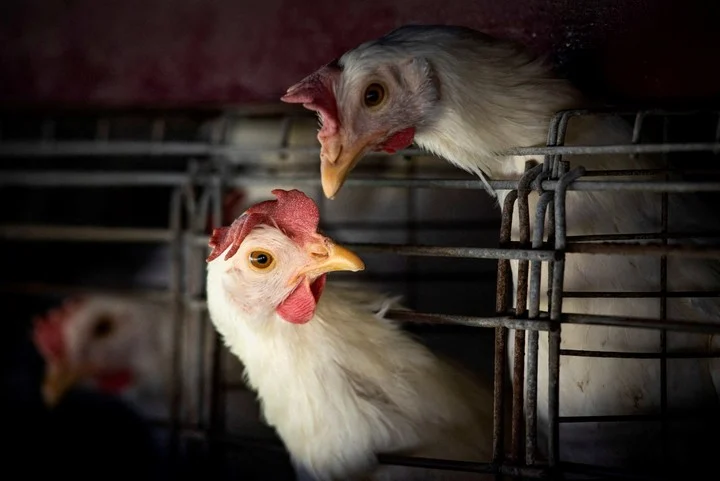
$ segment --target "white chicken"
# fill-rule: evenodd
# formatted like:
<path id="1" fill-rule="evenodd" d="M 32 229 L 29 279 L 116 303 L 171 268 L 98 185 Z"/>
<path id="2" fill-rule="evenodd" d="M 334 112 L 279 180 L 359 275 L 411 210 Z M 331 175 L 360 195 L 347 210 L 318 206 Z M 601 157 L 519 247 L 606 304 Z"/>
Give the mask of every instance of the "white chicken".
<path id="1" fill-rule="evenodd" d="M 54 406 L 70 387 L 80 385 L 121 397 L 148 419 L 162 419 L 167 417 L 170 393 L 169 372 L 171 349 L 170 323 L 172 319 L 166 306 L 112 296 L 89 296 L 85 298 L 69 299 L 61 306 L 50 311 L 46 315 L 35 320 L 33 341 L 47 363 L 42 388 L 43 398 L 48 406 Z"/>
<path id="2" fill-rule="evenodd" d="M 325 196 L 333 199 L 358 161 L 370 151 L 403 149 L 413 143 L 442 157 L 458 167 L 482 177 L 519 179 L 528 158 L 499 156 L 510 148 L 545 144 L 549 122 L 555 111 L 586 106 L 582 96 L 566 81 L 556 77 L 547 63 L 530 55 L 521 46 L 463 27 L 414 25 L 402 27 L 382 37 L 356 47 L 288 89 L 282 101 L 301 104 L 318 113 L 322 124 L 317 136 L 321 144 L 321 175 Z M 560 416 L 624 415 L 660 412 L 660 362 L 656 359 L 623 359 L 562 356 L 560 373 Z M 567 197 L 567 235 L 659 232 L 661 227 L 660 193 L 570 191 Z M 660 423 L 573 423 L 560 428 L 561 460 L 567 461 L 626 466 L 638 461 L 633 450 L 643 450 L 646 461 L 660 455 Z M 660 287 L 660 261 L 650 256 L 568 255 L 565 262 L 564 291 L 658 291 Z M 719 365 L 715 359 L 668 359 L 668 411 L 693 410 L 703 406 L 718 409 Z M 586 325 L 564 325 L 561 348 L 572 349 L 647 352 L 659 352 L 662 344 L 659 331 Z M 563 301 L 562 312 L 659 318 L 659 299 L 612 299 L 567 298 Z M 565 143 L 578 145 L 629 142 L 632 133 L 626 123 L 611 117 L 584 117 L 571 120 Z M 668 290 L 699 290 L 717 288 L 719 268 L 714 263 L 668 258 Z M 591 169 L 639 169 L 663 167 L 656 158 L 620 155 L 565 156 L 574 164 Z M 713 298 L 692 299 L 679 297 L 667 300 L 668 318 L 718 321 L 718 300 Z M 547 435 L 548 337 L 544 332 L 539 338 L 538 425 L 541 434 Z M 700 207 L 670 197 L 670 217 L 672 230 L 691 231 L 704 225 Z M 673 332 L 667 335 L 667 351 L 705 351 L 720 344 L 718 336 L 696 335 Z M 681 453 L 693 438 L 677 433 L 670 437 L 670 450 L 683 464 L 688 457 Z M 533 227 L 537 193 L 530 195 L 530 222 Z M 519 240 L 516 208 L 512 240 Z M 547 276 L 543 272 L 541 292 L 547 292 Z M 512 261 L 513 279 L 517 283 L 517 261 Z M 547 299 L 542 295 L 540 309 L 547 311 Z M 506 190 L 498 196 L 502 207 Z"/>
<path id="3" fill-rule="evenodd" d="M 35 319 L 33 330 L 33 342 L 46 363 L 42 388 L 43 399 L 48 407 L 53 408 L 71 388 L 80 387 L 120 398 L 147 421 L 166 423 L 173 417 L 173 351 L 176 341 L 174 309 L 171 302 L 110 294 L 89 294 L 79 298 L 69 298 L 60 306 Z M 187 309 L 183 316 L 177 347 L 180 351 L 180 391 L 178 415 L 182 424 L 203 423 L 208 413 L 199 409 L 202 402 L 208 408 L 211 370 L 210 361 L 210 336 L 203 336 L 201 332 L 206 326 L 203 320 Z M 232 408 L 225 414 L 224 423 L 228 433 L 249 435 L 259 438 L 274 438 L 275 434 L 259 417 L 259 409 L 252 393 L 231 389 L 226 394 L 232 401 Z M 141 286 L 166 287 L 169 281 L 170 252 L 166 246 L 160 246 L 133 273 L 132 284 Z M 223 222 L 230 222 L 242 212 L 244 196 L 243 190 L 230 190 L 223 199 Z M 225 363 L 222 382 L 231 383 L 242 376 L 242 366 L 237 363 Z M 207 224 L 206 231 L 211 233 L 213 225 Z M 206 363 L 197 362 L 203 356 Z"/>
<path id="4" fill-rule="evenodd" d="M 272 190 L 277 199 L 253 205 L 230 226 L 216 229 L 210 240 L 212 251 L 207 260 L 207 298 L 210 317 L 228 347 L 245 365 L 247 382 L 258 394 L 265 419 L 275 427 L 299 469 L 319 480 L 346 479 L 425 479 L 417 468 L 376 466 L 377 453 L 400 453 L 420 456 L 489 461 L 491 456 L 492 396 L 484 385 L 436 356 L 383 316 L 386 309 L 395 306 L 394 299 L 325 284 L 328 271 L 357 271 L 364 268 L 363 262 L 354 254 L 318 232 L 319 213 L 316 204 L 301 191 Z M 457 479 L 458 473 L 427 470 L 432 479 Z M 467 479 L 484 479 L 482 475 L 469 474 Z"/>

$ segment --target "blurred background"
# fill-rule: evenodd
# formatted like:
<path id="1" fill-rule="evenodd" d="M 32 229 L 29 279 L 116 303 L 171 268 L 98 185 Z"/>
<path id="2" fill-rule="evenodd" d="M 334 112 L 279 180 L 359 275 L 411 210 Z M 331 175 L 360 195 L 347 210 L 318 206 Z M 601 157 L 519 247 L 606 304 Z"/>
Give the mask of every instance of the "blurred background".
<path id="1" fill-rule="evenodd" d="M 535 0 L 478 1 L 390 0 L 360 2 L 269 0 L 254 2 L 231 0 L 5 0 L 0 3 L 0 219 L 3 324 L 3 425 L 9 427 L 9 459 L 33 474 L 64 473 L 78 477 L 125 475 L 150 479 L 294 479 L 293 470 L 273 431 L 261 423 L 253 395 L 242 386 L 239 363 L 218 343 L 204 310 L 204 258 L 211 213 L 219 220 L 224 198 L 230 220 L 252 203 L 269 198 L 272 187 L 300 187 L 320 203 L 322 228 L 337 241 L 496 247 L 500 215 L 492 199 L 482 190 L 421 190 L 347 186 L 334 202 L 323 199 L 317 181 L 316 119 L 308 111 L 278 102 L 286 88 L 352 47 L 409 23 L 458 24 L 524 43 L 539 54 L 546 55 L 585 92 L 612 105 L 706 108 L 720 101 L 720 5 L 700 0 L 549 1 Z M 366 254 L 367 271 L 335 279 L 359 279 L 379 289 L 403 295 L 407 306 L 426 312 L 482 316 L 494 313 L 497 262 Z M 111 389 L 98 380 L 69 386 L 56 406 L 48 407 L 41 394 L 47 364 L 32 341 L 32 321 L 70 298 L 84 297 L 86 304 L 63 315 L 80 318 L 68 332 L 74 349 L 112 357 L 115 371 L 135 375 Z M 425 342 L 489 376 L 492 371 L 492 329 L 410 326 Z M 469 178 L 439 159 L 419 153 L 375 157 L 358 169 L 356 176 Z"/>

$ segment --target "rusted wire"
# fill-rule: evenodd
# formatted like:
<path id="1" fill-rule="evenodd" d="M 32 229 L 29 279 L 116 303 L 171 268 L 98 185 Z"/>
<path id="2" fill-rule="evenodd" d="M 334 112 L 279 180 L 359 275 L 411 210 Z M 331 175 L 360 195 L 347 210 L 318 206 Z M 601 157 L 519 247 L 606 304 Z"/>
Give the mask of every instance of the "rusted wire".
<path id="1" fill-rule="evenodd" d="M 495 331 L 493 420 L 493 464 L 498 465 L 504 461 L 504 424 L 505 370 L 508 328 L 500 325 Z M 496 313 L 506 313 L 509 307 L 508 294 L 511 285 L 510 280 L 510 266 L 509 259 L 500 258 L 498 262 L 496 297 Z M 511 240 L 512 219 L 515 201 L 517 197 L 517 191 L 510 191 L 504 200 L 501 220 L 499 244 L 501 248 Z"/>

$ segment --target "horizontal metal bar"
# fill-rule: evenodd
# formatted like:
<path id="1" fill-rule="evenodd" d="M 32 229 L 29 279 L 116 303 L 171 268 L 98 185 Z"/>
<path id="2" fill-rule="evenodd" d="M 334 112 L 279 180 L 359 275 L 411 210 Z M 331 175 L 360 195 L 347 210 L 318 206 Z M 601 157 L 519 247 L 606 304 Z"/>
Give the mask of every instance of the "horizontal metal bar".
<path id="1" fill-rule="evenodd" d="M 511 315 L 484 317 L 438 314 L 399 310 L 389 310 L 387 317 L 394 320 L 418 324 L 461 325 L 487 328 L 504 327 L 512 329 L 547 331 L 553 326 L 546 312 L 541 312 L 538 319 L 518 319 Z M 720 325 L 708 323 L 674 320 L 663 321 L 655 319 L 635 318 L 573 314 L 562 314 L 561 323 L 574 324 L 609 325 L 624 327 L 633 327 L 649 329 L 664 329 L 682 331 L 716 333 L 720 331 Z M 0 290 L 7 292 L 42 294 L 58 294 L 105 293 L 167 300 L 170 294 L 166 291 L 147 289 L 107 289 L 83 286 L 73 286 L 37 283 L 8 283 L 0 285 Z M 183 296 L 183 301 L 187 307 L 198 310 L 207 310 L 207 300 Z"/>
<path id="2" fill-rule="evenodd" d="M 720 410 L 700 410 L 689 412 L 667 413 L 666 415 L 658 414 L 613 415 L 583 416 L 561 416 L 558 421 L 565 424 L 582 423 L 611 422 L 658 422 L 664 419 L 669 420 L 688 420 L 705 419 L 709 420 L 720 419 Z"/>
<path id="3" fill-rule="evenodd" d="M 635 255 L 661 255 L 691 257 L 706 258 L 716 258 L 720 257 L 720 248 L 714 248 L 705 246 L 689 245 L 668 245 L 652 244 L 640 245 L 621 243 L 600 243 L 596 244 L 586 243 L 567 243 L 566 252 L 572 254 Z"/>
<path id="4" fill-rule="evenodd" d="M 360 252 L 377 253 L 387 253 L 405 256 L 444 257 L 482 259 L 522 259 L 546 261 L 557 260 L 558 254 L 551 250 L 516 249 L 498 248 L 465 247 L 408 245 L 375 243 L 342 243 L 346 247 Z M 197 235 L 194 240 L 196 245 L 207 246 L 209 236 Z"/>
<path id="5" fill-rule="evenodd" d="M 104 242 L 171 242 L 173 234 L 169 229 L 145 228 L 111 227 L 67 226 L 33 225 L 14 225 L 0 225 L 0 238 L 8 240 L 57 241 Z"/>
<path id="6" fill-rule="evenodd" d="M 507 464 L 497 465 L 490 463 L 448 460 L 429 458 L 402 456 L 381 454 L 377 456 L 380 464 L 419 467 L 430 469 L 436 469 L 452 471 L 501 474 L 506 476 L 519 477 L 538 479 L 544 479 L 548 477 L 548 469 L 543 467 L 535 467 L 515 466 Z"/>
<path id="7" fill-rule="evenodd" d="M 280 155 L 301 154 L 312 156 L 320 156 L 320 146 L 306 147 L 284 147 L 254 148 L 237 145 L 221 145 L 202 142 L 184 142 L 180 141 L 160 142 L 134 141 L 64 141 L 13 141 L 0 144 L 0 157 L 94 156 L 237 156 L 257 156 L 272 154 Z M 519 147 L 507 150 L 500 156 L 553 155 L 593 155 L 647 153 L 698 152 L 720 149 L 720 142 L 703 142 L 701 143 L 672 143 L 569 146 Z M 433 155 L 424 150 L 415 148 L 399 151 L 396 155 Z M 372 153 L 372 155 L 389 155 L 381 153 Z"/>
<path id="8" fill-rule="evenodd" d="M 192 157 L 215 156 L 255 156 L 258 164 L 264 161 L 259 157 L 271 154 L 281 155 L 298 154 L 319 157 L 320 151 L 320 146 L 272 147 L 250 147 L 230 144 L 222 145 L 200 142 L 166 141 L 157 142 L 139 141 L 63 141 L 46 142 L 30 141 L 15 141 L 0 143 L 0 157 L 101 156 L 175 156 Z M 405 149 L 393 155 L 432 155 L 420 149 Z M 388 154 L 381 152 L 370 152 L 370 156 L 388 156 Z"/>
<path id="9" fill-rule="evenodd" d="M 36 225 L 13 225 L 0 225 L 0 238 L 12 240 L 56 241 L 102 242 L 170 242 L 174 235 L 169 229 L 149 228 L 66 226 Z M 388 253 L 407 256 L 419 256 L 488 259 L 513 259 L 547 261 L 556 261 L 563 255 L 550 249 L 542 250 L 529 249 L 431 246 L 414 246 L 387 244 L 355 244 L 347 243 L 348 247 L 365 252 Z M 720 257 L 720 248 L 711 248 L 703 246 L 609 244 L 571 244 L 567 246 L 567 253 L 642 255 L 656 255 L 660 254 L 699 257 Z M 196 245 L 207 246 L 208 236 L 196 235 L 193 240 Z M 590 293 L 585 297 L 593 297 Z"/>
<path id="10" fill-rule="evenodd" d="M 649 481 L 669 481 L 678 478 L 672 475 L 668 477 L 666 473 L 638 472 L 634 470 L 624 470 L 620 468 L 616 468 L 579 463 L 561 462 L 557 464 L 560 472 L 568 473 L 583 474 L 589 476 L 600 476 L 600 479 L 616 478 L 624 480 Z M 594 480 L 599 478 L 590 478 Z"/>
<path id="11" fill-rule="evenodd" d="M 182 173 L 142 171 L 129 172 L 125 171 L 113 172 L 109 171 L 97 172 L 84 171 L 70 172 L 64 170 L 52 171 L 45 170 L 41 171 L 0 171 L 0 185 L 5 186 L 69 187 L 77 187 L 142 186 L 173 187 L 188 184 L 191 179 L 189 175 Z"/>
<path id="12" fill-rule="evenodd" d="M 567 236 L 568 242 L 587 242 L 606 241 L 637 240 L 690 239 L 716 239 L 720 240 L 720 231 L 705 231 L 701 232 L 688 232 L 666 233 L 647 233 L 625 234 L 607 234 L 577 235 Z"/>
<path id="13" fill-rule="evenodd" d="M 126 171 L 115 171 L 92 172 L 86 171 L 71 172 L 61 171 L 19 171 L 1 172 L 0 177 L 0 185 L 60 187 L 148 186 L 179 186 L 192 183 L 198 185 L 209 185 L 215 182 L 216 177 L 199 175 L 193 177 L 179 173 L 143 171 L 130 172 Z M 625 180 L 623 181 L 577 181 L 568 186 L 569 191 L 637 191 L 660 192 L 711 192 L 720 191 L 720 182 L 693 182 L 639 181 Z M 484 190 L 484 185 L 477 179 L 436 179 L 366 178 L 355 176 L 347 179 L 346 186 L 355 187 L 400 188 L 431 189 L 435 188 Z M 285 183 L 297 186 L 320 186 L 319 176 L 257 176 L 240 174 L 223 180 L 225 184 L 231 187 L 257 186 L 266 185 L 270 187 Z M 508 190 L 517 189 L 518 180 L 493 180 L 488 183 L 496 190 Z M 543 190 L 554 190 L 558 181 L 547 180 L 540 183 Z"/>
<path id="14" fill-rule="evenodd" d="M 678 291 L 674 292 L 646 291 L 621 292 L 599 291 L 563 291 L 563 298 L 697 298 L 720 297 L 720 291 Z"/>
<path id="15" fill-rule="evenodd" d="M 162 302 L 169 302 L 172 298 L 171 292 L 165 290 L 155 289 L 143 289 L 133 288 L 129 289 L 117 288 L 108 288 L 66 285 L 45 283 L 4 283 L 0 285 L 0 292 L 22 294 L 47 295 L 63 295 L 67 296 L 82 295 L 110 295 L 131 298 L 145 299 Z"/>
<path id="16" fill-rule="evenodd" d="M 637 318 L 617 316 L 607 316 L 583 314 L 563 314 L 562 319 L 563 323 L 590 325 L 603 325 L 632 328 L 655 329 L 665 329 L 675 331 L 694 332 L 711 333 L 709 334 L 720 333 L 720 324 L 705 322 L 673 320 L 663 320 L 648 318 Z"/>
<path id="17" fill-rule="evenodd" d="M 403 220 L 389 221 L 333 221 L 325 224 L 321 219 L 320 229 L 326 231 L 338 229 L 349 230 L 367 230 L 371 229 L 377 231 L 404 231 L 410 229 L 417 231 L 427 231 L 438 230 L 442 231 L 459 230 L 464 232 L 469 231 L 489 231 L 494 233 L 497 229 L 497 222 L 493 221 L 478 221 L 468 220 L 444 221 L 421 221 L 410 219 L 407 223 Z"/>
<path id="18" fill-rule="evenodd" d="M 515 155 L 519 156 L 534 155 L 591 155 L 624 154 L 688 152 L 699 152 L 706 151 L 711 152 L 715 149 L 720 149 L 720 143 L 714 142 L 707 142 L 703 143 L 670 143 L 638 144 L 583 146 L 575 146 L 533 147 L 514 148 L 505 152 L 506 155 Z"/>
<path id="19" fill-rule="evenodd" d="M 560 354 L 565 356 L 578 357 L 611 358 L 636 359 L 659 359 L 663 358 L 672 359 L 691 359 L 714 358 L 720 358 L 720 351 L 696 352 L 670 352 L 666 353 L 658 352 L 631 352 L 609 351 L 583 350 L 567 349 L 561 349 Z"/>
<path id="20" fill-rule="evenodd" d="M 497 473 L 512 476 L 520 476 L 541 479 L 546 477 L 547 467 L 531 467 L 507 465 L 494 465 L 490 463 L 484 463 L 464 461 L 444 460 L 432 458 L 415 457 L 385 454 L 378 454 L 378 460 L 380 464 L 420 467 L 450 471 L 458 471 L 484 473 Z M 274 440 L 262 439 L 243 436 L 224 435 L 221 439 L 223 443 L 233 447 L 254 448 L 279 452 L 287 452 L 282 444 Z"/>
<path id="21" fill-rule="evenodd" d="M 410 256 L 448 257 L 461 258 L 488 259 L 515 259 L 547 261 L 558 260 L 559 254 L 552 250 L 515 249 L 501 248 L 455 247 L 425 246 L 417 246 L 386 244 L 358 244 L 348 243 L 344 246 L 358 251 L 388 253 Z"/>
<path id="22" fill-rule="evenodd" d="M 144 141 L 68 141 L 64 141 L 27 142 L 28 141 L 7 142 L 0 145 L 0 157 L 41 157 L 74 156 L 190 156 L 194 157 L 211 156 L 258 156 L 272 154 L 282 155 L 293 154 L 305 154 L 309 156 L 317 156 L 320 152 L 320 147 L 295 147 L 275 148 L 271 147 L 261 148 L 251 148 L 238 145 L 221 145 L 199 142 L 171 141 L 167 142 L 159 141 L 152 142 Z M 409 149 L 409 155 L 421 152 L 417 149 Z M 372 155 L 384 155 L 379 152 Z"/>
<path id="23" fill-rule="evenodd" d="M 550 330 L 550 322 L 546 320 L 537 320 L 519 319 L 509 316 L 477 317 L 428 313 L 421 313 L 412 311 L 394 310 L 389 310 L 386 317 L 393 320 L 418 324 L 448 324 L 463 325 L 473 327 L 493 328 L 498 327 L 506 327 L 511 329 L 534 330 Z"/>

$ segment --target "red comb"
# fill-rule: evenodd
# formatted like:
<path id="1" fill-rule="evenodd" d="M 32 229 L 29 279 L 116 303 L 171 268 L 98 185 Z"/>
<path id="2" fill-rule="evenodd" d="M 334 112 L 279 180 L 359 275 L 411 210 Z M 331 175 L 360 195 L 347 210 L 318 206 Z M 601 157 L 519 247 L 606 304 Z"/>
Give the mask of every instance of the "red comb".
<path id="1" fill-rule="evenodd" d="M 209 246 L 214 248 L 206 260 L 209 263 L 230 247 L 224 258 L 226 260 L 234 255 L 247 235 L 259 224 L 273 225 L 278 227 L 289 237 L 300 244 L 304 244 L 312 238 L 317 232 L 319 221 L 319 210 L 314 201 L 302 192 L 295 189 L 288 191 L 276 189 L 271 192 L 278 199 L 261 202 L 250 207 L 243 215 L 239 217 L 228 227 L 222 227 L 214 230 L 209 241 Z"/>
<path id="2" fill-rule="evenodd" d="M 318 137 L 335 135 L 340 125 L 333 85 L 342 71 L 334 60 L 333 61 L 289 88 L 280 101 L 288 103 L 302 103 L 305 108 L 319 113 L 322 121 L 322 127 L 318 133 Z"/>
<path id="3" fill-rule="evenodd" d="M 44 316 L 36 317 L 33 321 L 33 340 L 37 348 L 46 361 L 52 361 L 62 359 L 67 355 L 67 347 L 65 341 L 64 328 L 70 318 L 79 308 L 82 303 L 82 299 L 67 299 L 60 307 L 49 310 Z"/>

